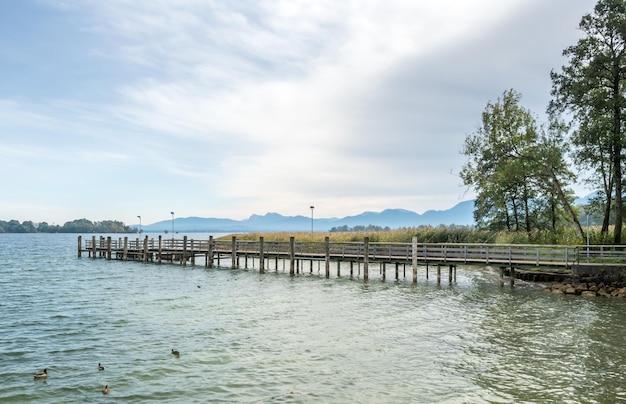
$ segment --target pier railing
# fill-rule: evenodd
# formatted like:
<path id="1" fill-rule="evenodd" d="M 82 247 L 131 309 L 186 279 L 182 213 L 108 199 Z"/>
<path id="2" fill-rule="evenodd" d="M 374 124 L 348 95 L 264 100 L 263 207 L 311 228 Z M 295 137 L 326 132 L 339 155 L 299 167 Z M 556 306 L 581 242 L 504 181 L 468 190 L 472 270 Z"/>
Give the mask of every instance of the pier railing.
<path id="1" fill-rule="evenodd" d="M 179 239 L 162 237 L 152 238 L 146 237 L 141 239 L 93 237 L 85 239 L 84 246 L 79 244 L 79 251 L 94 253 L 106 253 L 115 254 L 117 259 L 123 257 L 119 254 L 127 253 L 127 258 L 135 259 L 138 254 L 145 254 L 149 260 L 156 253 L 184 252 L 188 255 L 197 255 L 210 253 L 214 255 L 244 255 L 293 256 L 299 259 L 324 259 L 328 257 L 333 260 L 363 260 L 367 257 L 371 261 L 406 261 L 454 263 L 517 266 L 558 267 L 567 268 L 579 263 L 626 264 L 626 246 L 603 245 L 595 246 L 531 245 L 510 244 L 442 243 L 406 243 L 370 242 L 366 239 L 362 242 L 298 242 L 291 240 L 287 242 L 238 240 L 234 237 L 230 240 L 196 240 L 188 238 Z"/>
<path id="2" fill-rule="evenodd" d="M 147 237 L 131 239 L 93 236 L 82 241 L 82 236 L 78 237 L 78 257 L 84 252 L 93 258 L 100 258 L 157 262 L 167 261 L 184 265 L 189 261 L 194 266 L 196 257 L 203 257 L 205 266 L 213 267 L 216 259 L 218 267 L 222 265 L 220 259 L 230 259 L 231 268 L 239 268 L 242 256 L 247 269 L 248 259 L 257 260 L 259 270 L 263 272 L 270 259 L 275 260 L 275 267 L 278 268 L 278 261 L 289 262 L 290 273 L 298 273 L 301 261 L 310 261 L 313 268 L 313 261 L 324 262 L 327 278 L 330 272 L 330 262 L 336 262 L 338 276 L 342 262 L 349 262 L 351 272 L 353 263 L 363 264 L 364 277 L 367 281 L 369 263 L 376 263 L 382 268 L 381 273 L 385 277 L 385 264 L 395 264 L 397 277 L 399 265 L 412 267 L 413 282 L 417 282 L 417 266 L 425 266 L 428 278 L 428 265 L 436 265 L 438 269 L 442 265 L 449 265 L 451 274 L 458 264 L 492 266 L 500 269 L 501 275 L 506 272 L 513 274 L 515 270 L 533 268 L 560 274 L 579 275 L 592 271 L 603 271 L 609 269 L 620 272 L 626 265 L 626 246 L 603 245 L 597 246 L 580 246 L 458 243 L 418 243 L 415 237 L 411 243 L 371 242 L 366 236 L 362 242 L 330 242 L 327 236 L 323 242 L 297 242 L 293 236 L 287 241 L 264 241 L 263 236 L 256 240 L 222 239 L 196 240 L 186 237 L 179 239 L 162 237 L 152 238 Z"/>

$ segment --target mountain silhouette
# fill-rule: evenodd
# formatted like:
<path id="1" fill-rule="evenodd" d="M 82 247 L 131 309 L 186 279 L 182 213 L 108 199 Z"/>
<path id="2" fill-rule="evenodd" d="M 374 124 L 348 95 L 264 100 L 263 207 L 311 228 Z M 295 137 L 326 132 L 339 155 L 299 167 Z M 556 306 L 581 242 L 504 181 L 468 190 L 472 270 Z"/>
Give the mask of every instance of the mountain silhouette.
<path id="1" fill-rule="evenodd" d="M 467 226 L 473 224 L 473 218 L 474 200 L 461 202 L 448 210 L 430 210 L 421 214 L 403 209 L 387 209 L 381 212 L 364 212 L 358 215 L 339 218 L 314 218 L 313 223 L 314 230 L 326 232 L 335 227 L 375 226 L 386 227 L 393 229 L 426 225 L 436 226 L 441 225 L 454 225 Z M 311 218 L 304 216 L 285 216 L 272 212 L 262 215 L 253 214 L 249 218 L 242 220 L 237 220 L 218 218 L 205 218 L 197 217 L 175 218 L 174 223 L 174 231 L 179 232 L 257 232 L 290 231 L 311 231 Z M 144 232 L 158 232 L 171 231 L 172 222 L 168 219 L 148 225 L 141 226 Z"/>

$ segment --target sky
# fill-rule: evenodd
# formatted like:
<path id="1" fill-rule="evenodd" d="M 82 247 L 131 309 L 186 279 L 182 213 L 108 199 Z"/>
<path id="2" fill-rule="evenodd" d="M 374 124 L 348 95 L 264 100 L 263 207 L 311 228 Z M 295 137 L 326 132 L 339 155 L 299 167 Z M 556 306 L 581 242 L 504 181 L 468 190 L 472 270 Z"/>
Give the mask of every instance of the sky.
<path id="1" fill-rule="evenodd" d="M 583 15 L 592 12 L 596 0 L 216 0 L 19 0 L 0 3 L 0 173 L 3 189 L 0 195 L 0 219 L 61 224 L 75 219 L 108 220 L 149 224 L 177 217 L 206 217 L 242 220 L 254 214 L 311 215 L 311 205 L 316 218 L 342 217 L 392 208 L 418 212 L 447 209 L 476 196 L 457 175 L 468 159 L 460 153 L 465 138 L 477 131 L 485 106 L 511 88 L 522 94 L 521 105 L 534 113 L 542 124 L 550 97 L 550 73 L 567 63 L 561 52 L 582 37 L 578 25 Z M 574 189 L 581 197 L 586 190 L 578 185 Z"/>

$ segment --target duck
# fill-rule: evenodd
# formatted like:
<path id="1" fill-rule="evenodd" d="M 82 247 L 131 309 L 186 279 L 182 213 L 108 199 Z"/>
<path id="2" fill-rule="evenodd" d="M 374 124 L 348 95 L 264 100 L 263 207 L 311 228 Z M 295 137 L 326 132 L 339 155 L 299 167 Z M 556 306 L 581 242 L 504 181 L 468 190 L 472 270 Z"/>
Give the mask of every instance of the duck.
<path id="1" fill-rule="evenodd" d="M 34 373 L 34 378 L 44 378 L 48 376 L 47 372 L 47 368 L 44 368 L 42 372 L 38 372 Z"/>
<path id="2" fill-rule="evenodd" d="M 106 384 L 102 390 L 103 395 L 104 394 L 108 394 L 110 393 L 110 389 L 108 385 L 107 386 Z"/>
<path id="3" fill-rule="evenodd" d="M 173 355 L 178 356 L 180 355 L 179 351 L 177 350 L 172 349 L 171 352 Z"/>
<path id="4" fill-rule="evenodd" d="M 98 370 L 101 371 L 105 370 L 105 366 L 101 365 L 101 363 L 98 363 Z"/>

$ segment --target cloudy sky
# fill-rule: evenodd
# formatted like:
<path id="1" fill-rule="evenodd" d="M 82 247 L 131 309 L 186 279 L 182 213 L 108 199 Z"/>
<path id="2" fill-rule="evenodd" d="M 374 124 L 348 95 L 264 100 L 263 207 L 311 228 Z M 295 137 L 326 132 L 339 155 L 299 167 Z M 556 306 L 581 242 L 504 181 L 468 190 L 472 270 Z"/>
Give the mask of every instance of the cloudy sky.
<path id="1" fill-rule="evenodd" d="M 478 127 L 484 106 L 510 88 L 522 93 L 522 106 L 531 109 L 542 123 L 550 96 L 550 71 L 563 66 L 562 49 L 575 43 L 581 34 L 577 27 L 582 15 L 591 12 L 596 0 L 220 0 L 5 0 L 0 6 L 0 172 L 3 188 L 0 196 L 0 220 L 29 220 L 60 224 L 79 218 L 137 223 L 139 214 L 144 224 L 180 217 L 200 216 L 239 219 L 266 212 L 310 216 L 310 206 L 315 205 L 315 217 L 338 217 L 398 207 L 420 213 L 432 209 L 446 209 L 474 197 L 457 175 L 466 158 L 459 153 L 464 139 Z"/>

